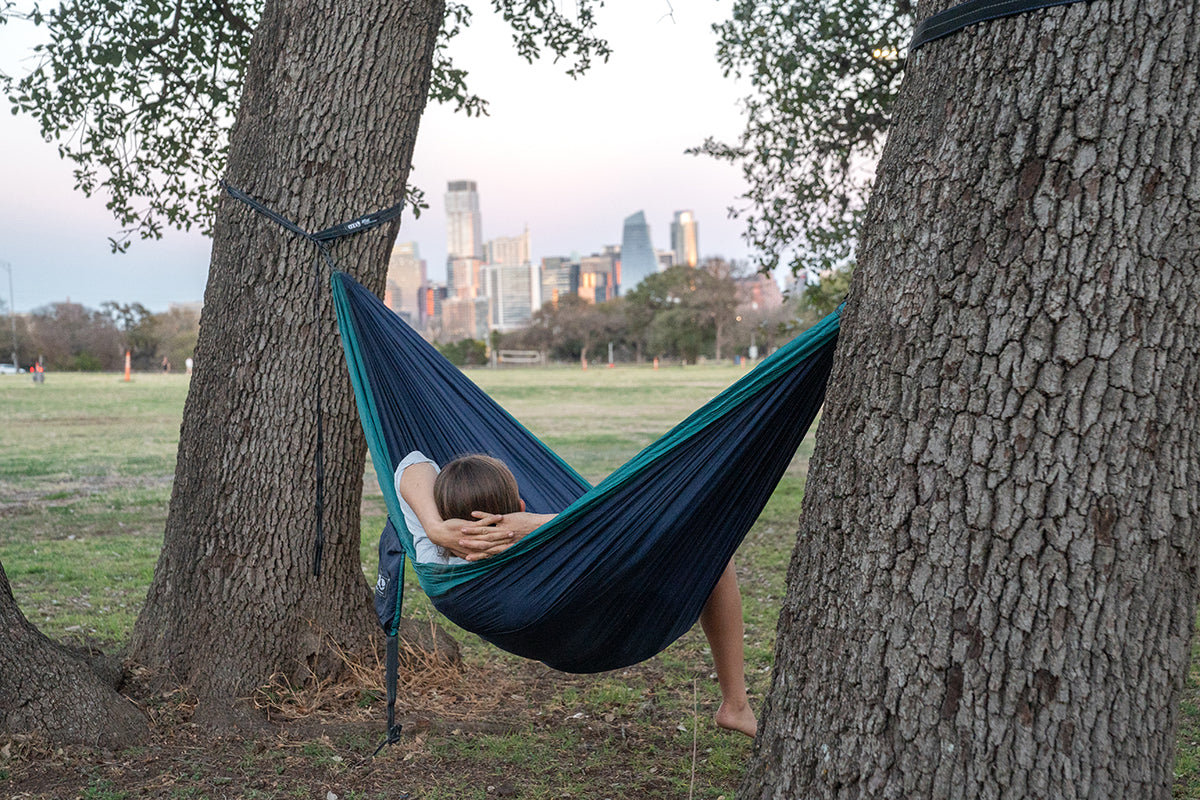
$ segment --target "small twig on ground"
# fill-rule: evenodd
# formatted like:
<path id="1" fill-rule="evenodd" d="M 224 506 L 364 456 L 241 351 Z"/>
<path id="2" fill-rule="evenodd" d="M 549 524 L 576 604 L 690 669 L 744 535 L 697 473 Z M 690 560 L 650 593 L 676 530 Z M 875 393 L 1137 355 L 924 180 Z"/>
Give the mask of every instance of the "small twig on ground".
<path id="1" fill-rule="evenodd" d="M 694 795 L 698 741 L 698 699 L 697 681 L 693 677 L 693 736 L 692 751 L 691 778 L 689 790 L 689 800 L 693 799 Z"/>

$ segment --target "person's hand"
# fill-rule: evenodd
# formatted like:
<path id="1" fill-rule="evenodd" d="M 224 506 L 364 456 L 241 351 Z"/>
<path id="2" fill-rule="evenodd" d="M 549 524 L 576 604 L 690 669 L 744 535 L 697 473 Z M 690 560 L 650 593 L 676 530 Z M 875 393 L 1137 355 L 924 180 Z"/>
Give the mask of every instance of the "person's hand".
<path id="1" fill-rule="evenodd" d="M 464 552 L 463 558 L 469 561 L 477 561 L 498 554 L 512 545 L 518 538 L 513 531 L 506 528 L 497 527 L 497 524 L 503 521 L 504 515 L 489 514 L 482 512 L 473 512 L 474 520 L 464 521 L 459 531 L 458 547 Z"/>
<path id="2" fill-rule="evenodd" d="M 475 561 L 490 557 L 506 550 L 529 533 L 552 519 L 556 515 L 536 514 L 525 512 L 514 512 L 506 514 L 493 514 L 477 511 L 473 513 L 474 520 L 463 525 L 461 529 L 462 536 L 458 542 L 458 546 L 470 554 L 464 557 L 469 561 Z"/>
<path id="3" fill-rule="evenodd" d="M 463 549 L 459 544 L 463 537 L 463 527 L 472 523 L 461 519 L 431 521 L 425 528 L 427 537 L 442 549 L 459 558 L 467 558 L 473 551 Z"/>

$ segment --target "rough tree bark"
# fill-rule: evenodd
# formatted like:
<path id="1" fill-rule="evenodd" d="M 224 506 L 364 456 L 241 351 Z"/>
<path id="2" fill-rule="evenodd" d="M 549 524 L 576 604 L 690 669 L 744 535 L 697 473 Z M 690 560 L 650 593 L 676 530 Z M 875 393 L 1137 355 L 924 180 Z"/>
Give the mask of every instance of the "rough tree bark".
<path id="1" fill-rule="evenodd" d="M 1194 0 L 1097 0 L 983 24 L 930 45 L 912 58 L 875 188 L 818 440 L 780 623 L 774 677 L 742 797 L 1169 798 L 1177 708 L 1196 610 L 1200 501 L 1200 135 L 1200 10 Z M 951 4 L 923 2 L 920 18 Z"/>
<path id="2" fill-rule="evenodd" d="M 128 652 L 133 661 L 166 671 L 196 689 L 201 718 L 221 725 L 230 709 L 277 673 L 295 681 L 336 672 L 338 665 L 320 639 L 327 634 L 344 647 L 362 644 L 374 622 L 358 555 L 361 483 L 366 453 L 337 337 L 326 267 L 314 289 L 315 248 L 228 197 L 219 208 L 194 373 L 186 407 L 163 550 Z M 426 103 L 434 47 L 445 4 L 440 0 L 369 0 L 352 4 L 320 0 L 267 0 L 253 46 L 237 123 L 232 135 L 227 180 L 307 229 L 316 231 L 396 203 L 403 195 L 420 117 Z M 396 234 L 395 224 L 335 243 L 337 263 L 375 292 L 382 292 L 388 252 Z M 312 576 L 314 549 L 316 380 L 323 396 L 325 536 L 323 574 Z M 316 291 L 321 311 L 313 316 Z"/>
<path id="3" fill-rule="evenodd" d="M 122 696 L 76 653 L 50 640 L 29 623 L 17 606 L 2 564 L 0 564 L 0 675 L 0 731 L 7 733 L 39 733 L 57 742 L 111 748 L 123 747 L 143 741 L 149 733 L 146 718 L 138 708 Z M 120 668 L 110 670 L 119 678 Z"/>

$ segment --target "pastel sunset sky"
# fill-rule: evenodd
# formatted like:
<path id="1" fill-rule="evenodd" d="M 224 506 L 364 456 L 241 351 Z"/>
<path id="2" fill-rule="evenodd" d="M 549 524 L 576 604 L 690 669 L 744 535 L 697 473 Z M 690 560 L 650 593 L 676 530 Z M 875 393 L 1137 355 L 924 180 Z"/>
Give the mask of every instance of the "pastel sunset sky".
<path id="1" fill-rule="evenodd" d="M 623 218 L 641 209 L 647 215 L 655 248 L 668 249 L 670 220 L 675 210 L 692 209 L 698 218 L 701 254 L 745 258 L 741 222 L 727 218 L 727 207 L 737 204 L 743 185 L 736 167 L 683 153 L 710 134 L 730 141 L 740 132 L 739 87 L 719 72 L 712 24 L 728 17 L 733 0 L 613 0 L 598 12 L 600 34 L 608 39 L 614 54 L 576 81 L 550 61 L 527 64 L 516 55 L 504 25 L 483 3 L 475 3 L 475 22 L 453 43 L 453 56 L 469 73 L 468 84 L 490 102 L 490 117 L 472 118 L 432 105 L 423 117 L 410 181 L 425 190 L 430 207 L 417 219 L 405 213 L 398 239 L 417 242 L 433 280 L 443 279 L 446 241 L 443 195 L 448 180 L 478 181 L 484 239 L 516 235 L 530 227 L 534 260 L 553 255 L 588 254 L 620 242 Z M 15 309 L 22 313 L 66 298 L 96 309 L 104 301 L 139 302 L 158 312 L 172 303 L 202 300 L 211 243 L 199 234 L 170 232 L 160 241 L 135 241 L 128 254 L 110 254 L 106 238 L 119 230 L 99 196 L 88 198 L 74 190 L 70 166 L 58 158 L 55 144 L 42 142 L 33 118 L 0 113 L 0 147 L 6 167 L 0 190 L 0 260 L 12 265 Z M 0 70 L 16 76 L 27 70 L 38 31 L 16 22 L 0 27 Z M 0 291 L 8 303 L 7 284 Z"/>

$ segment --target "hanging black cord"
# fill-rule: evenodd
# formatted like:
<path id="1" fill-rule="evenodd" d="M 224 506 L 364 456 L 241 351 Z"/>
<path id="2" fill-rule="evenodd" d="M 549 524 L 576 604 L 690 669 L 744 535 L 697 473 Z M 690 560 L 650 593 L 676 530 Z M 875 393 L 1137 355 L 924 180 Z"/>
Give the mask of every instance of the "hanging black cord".
<path id="1" fill-rule="evenodd" d="M 313 572 L 314 577 L 320 577 L 325 538 L 323 528 L 324 490 L 323 418 L 321 382 L 323 341 L 320 311 L 321 279 L 320 261 L 316 260 L 313 273 L 312 304 L 312 318 L 316 327 L 315 340 L 316 350 L 315 387 L 316 443 L 314 455 L 314 470 L 316 485 L 315 510 L 315 538 Z M 317 242 L 322 254 L 333 270 L 333 259 L 325 242 Z"/>
<path id="2" fill-rule="evenodd" d="M 322 257 L 332 272 L 337 268 L 328 243 L 342 237 L 366 231 L 399 217 L 403 209 L 403 202 L 382 211 L 360 216 L 355 219 L 315 233 L 309 233 L 291 221 L 222 180 L 221 185 L 233 197 L 289 231 L 317 245 Z M 314 263 L 312 313 L 317 361 L 314 386 L 316 419 L 316 445 L 314 455 L 314 468 L 316 484 L 315 511 L 315 547 L 313 569 L 314 576 L 320 577 L 324 543 L 323 521 L 324 499 L 323 414 L 321 385 L 322 327 L 320 323 L 321 291 L 321 258 Z"/>

